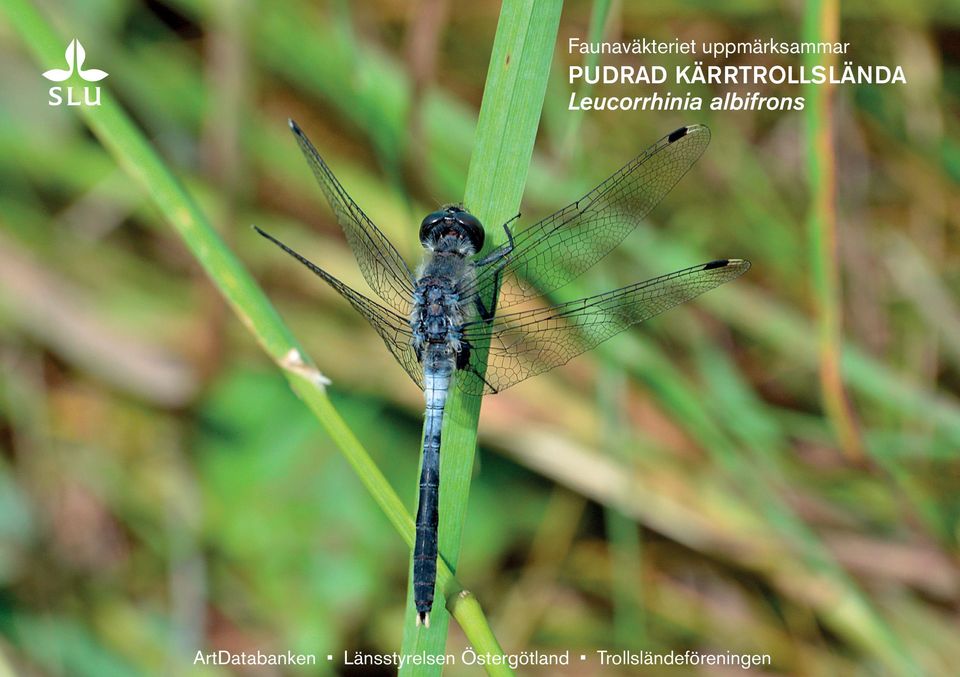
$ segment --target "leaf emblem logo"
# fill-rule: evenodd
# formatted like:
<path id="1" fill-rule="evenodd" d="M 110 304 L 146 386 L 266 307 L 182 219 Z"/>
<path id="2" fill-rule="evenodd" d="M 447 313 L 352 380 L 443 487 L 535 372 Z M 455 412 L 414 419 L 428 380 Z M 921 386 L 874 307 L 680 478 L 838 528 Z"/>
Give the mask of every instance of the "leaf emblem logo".
<path id="1" fill-rule="evenodd" d="M 51 69 L 44 72 L 42 77 L 55 82 L 61 82 L 67 80 L 73 73 L 75 69 L 82 79 L 91 82 L 99 81 L 107 77 L 108 73 L 100 69 L 83 69 L 86 54 L 83 46 L 77 39 L 73 39 L 66 48 L 65 57 L 68 69 Z"/>

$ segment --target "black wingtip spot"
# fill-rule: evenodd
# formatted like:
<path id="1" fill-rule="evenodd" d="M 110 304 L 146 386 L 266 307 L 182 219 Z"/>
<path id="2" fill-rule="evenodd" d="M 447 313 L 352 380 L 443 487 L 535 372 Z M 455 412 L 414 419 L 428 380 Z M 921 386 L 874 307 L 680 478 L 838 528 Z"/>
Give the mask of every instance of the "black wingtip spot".
<path id="1" fill-rule="evenodd" d="M 726 267 L 730 263 L 730 259 L 721 259 L 712 261 L 704 265 L 703 270 L 708 270 Z"/>
<path id="2" fill-rule="evenodd" d="M 669 143 L 672 143 L 687 135 L 689 128 L 687 127 L 682 127 L 669 134 L 668 139 L 667 139 Z"/>
<path id="3" fill-rule="evenodd" d="M 298 135 L 298 136 L 302 135 L 302 131 L 295 121 L 291 118 L 288 118 L 288 124 L 290 128 L 293 133 Z"/>

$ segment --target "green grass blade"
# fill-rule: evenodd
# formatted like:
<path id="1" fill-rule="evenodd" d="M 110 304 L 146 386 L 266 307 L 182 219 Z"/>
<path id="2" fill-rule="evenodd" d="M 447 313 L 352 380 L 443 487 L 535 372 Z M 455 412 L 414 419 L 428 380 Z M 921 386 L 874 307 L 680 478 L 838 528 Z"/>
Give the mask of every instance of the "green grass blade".
<path id="1" fill-rule="evenodd" d="M 464 198 L 464 205 L 484 223 L 491 246 L 505 237 L 500 226 L 518 212 L 533 150 L 554 49 L 562 6 L 561 1 L 506 0 L 502 7 L 487 76 Z M 464 397 L 455 387 L 447 403 L 442 433 L 439 553 L 454 571 L 458 560 L 476 448 L 480 398 Z M 412 598 L 407 605 L 403 652 L 441 654 L 445 648 L 448 620 L 447 614 L 435 604 L 429 631 L 416 628 Z M 509 668 L 489 665 L 490 674 L 510 674 Z M 434 671 L 422 671 L 417 674 L 439 674 L 439 667 Z M 450 599 L 450 590 L 444 590 L 444 596 Z"/>
<path id="2" fill-rule="evenodd" d="M 604 506 L 604 523 L 610 547 L 611 604 L 613 608 L 614 638 L 620 647 L 646 646 L 646 625 L 642 577 L 643 565 L 643 550 L 639 527 L 631 517 L 615 507 Z M 625 467 L 630 467 L 632 453 L 637 453 L 629 441 L 629 428 L 626 421 L 627 380 L 624 371 L 608 361 L 603 364 L 598 385 L 597 405 L 601 414 L 601 447 L 605 454 L 622 462 Z M 625 491 L 633 490 L 629 484 L 624 484 Z"/>

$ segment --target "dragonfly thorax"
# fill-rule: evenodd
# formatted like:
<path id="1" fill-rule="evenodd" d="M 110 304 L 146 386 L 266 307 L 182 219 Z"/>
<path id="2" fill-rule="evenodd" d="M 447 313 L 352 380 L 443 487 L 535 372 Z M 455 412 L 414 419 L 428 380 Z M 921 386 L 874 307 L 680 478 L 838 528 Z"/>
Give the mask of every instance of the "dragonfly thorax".
<path id="1" fill-rule="evenodd" d="M 418 280 L 415 292 L 411 323 L 414 346 L 418 353 L 429 346 L 443 347 L 447 357 L 454 357 L 460 350 L 461 328 L 465 320 L 465 312 L 460 296 L 456 292 L 456 284 L 453 279 L 442 276 L 425 275 Z"/>
<path id="2" fill-rule="evenodd" d="M 422 245 L 435 252 L 448 252 L 468 256 L 478 252 L 482 249 L 484 241 L 484 232 L 481 222 L 474 216 L 457 205 L 449 205 L 442 210 L 431 213 L 422 221 L 419 234 Z"/>

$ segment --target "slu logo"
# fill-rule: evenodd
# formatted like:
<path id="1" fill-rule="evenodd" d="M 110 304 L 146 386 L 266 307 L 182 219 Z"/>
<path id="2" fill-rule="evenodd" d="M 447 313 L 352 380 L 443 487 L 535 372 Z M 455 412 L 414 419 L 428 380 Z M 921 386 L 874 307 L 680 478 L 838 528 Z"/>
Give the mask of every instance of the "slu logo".
<path id="1" fill-rule="evenodd" d="M 72 76 L 75 70 L 84 81 L 91 82 L 97 82 L 107 77 L 108 73 L 99 69 L 83 69 L 86 53 L 82 45 L 77 39 L 73 39 L 67 47 L 65 54 L 68 69 L 53 69 L 43 72 L 44 77 L 54 82 L 63 82 Z M 66 94 L 66 102 L 68 106 L 78 106 L 84 104 L 97 107 L 100 103 L 100 88 L 84 86 L 80 88 L 55 86 L 49 89 L 50 98 L 48 102 L 50 106 L 59 106 L 64 102 L 63 95 Z M 76 90 L 82 89 L 82 93 Z"/>

